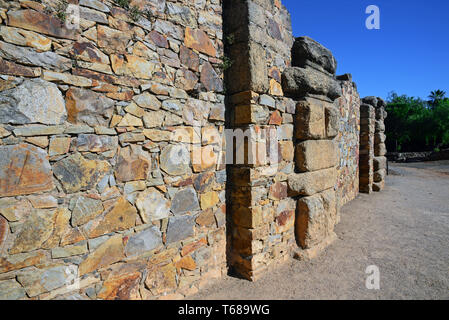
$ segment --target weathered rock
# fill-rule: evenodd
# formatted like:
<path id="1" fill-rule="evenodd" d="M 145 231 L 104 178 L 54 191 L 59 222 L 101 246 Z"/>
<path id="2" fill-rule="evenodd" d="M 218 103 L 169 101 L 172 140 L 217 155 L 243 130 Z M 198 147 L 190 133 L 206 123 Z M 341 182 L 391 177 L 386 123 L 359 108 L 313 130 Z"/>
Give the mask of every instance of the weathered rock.
<path id="1" fill-rule="evenodd" d="M 197 54 L 191 50 L 184 46 L 180 46 L 180 60 L 183 65 L 192 70 L 196 72 L 200 71 L 199 70 L 199 58 Z"/>
<path id="2" fill-rule="evenodd" d="M 171 206 L 171 211 L 176 215 L 182 214 L 188 212 L 200 210 L 197 193 L 195 191 L 192 186 L 179 191 L 174 195 Z"/>
<path id="3" fill-rule="evenodd" d="M 17 27 L 45 34 L 59 38 L 63 38 L 67 39 L 76 40 L 76 29 L 67 29 L 62 21 L 52 16 L 36 11 L 28 9 L 29 10 L 13 11 L 8 12 L 8 23 L 10 26 Z"/>
<path id="4" fill-rule="evenodd" d="M 62 124 L 65 120 L 67 116 L 64 100 L 61 93 L 55 84 L 39 79 L 26 80 L 18 86 L 14 88 L 0 92 L 0 123 L 25 124 L 35 123 L 48 124 Z"/>
<path id="5" fill-rule="evenodd" d="M 49 148 L 49 155 L 50 157 L 65 154 L 69 152 L 71 142 L 71 138 L 69 137 L 52 137 L 50 141 Z"/>
<path id="6" fill-rule="evenodd" d="M 188 7 L 180 4 L 170 3 L 172 2 L 168 2 L 166 3 L 167 7 L 167 13 L 168 17 L 170 20 L 175 22 L 184 26 L 188 26 L 194 28 L 198 27 L 197 26 L 197 20 L 194 11 Z"/>
<path id="7" fill-rule="evenodd" d="M 35 252 L 23 253 L 17 254 L 6 257 L 0 257 L 0 273 L 5 273 L 11 271 L 17 270 L 36 265 L 43 263 L 46 257 L 43 251 L 33 251 Z M 1 221 L 1 216 L 0 219 Z"/>
<path id="8" fill-rule="evenodd" d="M 10 250 L 10 254 L 14 254 L 19 253 L 32 251 L 40 248 L 45 241 L 52 235 L 57 211 L 55 210 L 38 210 L 31 213 L 27 219 L 20 228 L 13 245 Z"/>
<path id="9" fill-rule="evenodd" d="M 79 267 L 79 275 L 81 276 L 91 272 L 119 261 L 125 258 L 124 251 L 124 247 L 123 240 L 121 235 L 115 235 L 102 244 L 81 263 Z"/>
<path id="10" fill-rule="evenodd" d="M 72 257 L 73 256 L 82 255 L 88 253 L 87 241 L 83 241 L 83 242 L 78 244 L 66 246 L 64 247 L 53 248 L 51 251 L 51 255 L 53 259 L 64 258 Z"/>
<path id="11" fill-rule="evenodd" d="M 133 101 L 139 106 L 143 108 L 152 110 L 156 111 L 160 109 L 162 104 L 161 103 L 155 96 L 148 93 L 149 92 L 144 92 L 144 93 L 133 97 Z"/>
<path id="12" fill-rule="evenodd" d="M 306 94 L 316 94 L 328 96 L 330 99 L 334 100 L 342 95 L 342 90 L 338 81 L 310 67 L 305 68 L 293 67 L 288 67 L 282 75 L 282 84 L 284 93 L 288 96 L 295 98 L 300 98 L 306 96 Z"/>
<path id="13" fill-rule="evenodd" d="M 79 152 L 93 152 L 100 153 L 111 150 L 115 150 L 118 146 L 118 138 L 114 137 L 101 135 L 85 134 L 80 134 L 76 140 L 76 146 Z"/>
<path id="14" fill-rule="evenodd" d="M 324 46 L 312 39 L 308 37 L 299 37 L 295 39 L 292 50 L 292 66 L 297 67 L 304 67 L 309 66 L 311 62 L 318 65 L 331 74 L 335 74 L 337 68 L 337 64 L 336 60 L 329 49 L 325 48 Z"/>
<path id="15" fill-rule="evenodd" d="M 28 144 L 18 144 L 20 145 L 0 146 L 0 176 L 0 197 L 22 195 L 52 190 L 53 188 L 52 174 L 51 169 L 46 152 L 38 148 Z"/>
<path id="16" fill-rule="evenodd" d="M 32 47 L 40 51 L 47 51 L 51 49 L 51 45 L 52 41 L 48 38 L 33 32 L 28 31 L 21 29 L 2 26 L 0 28 L 0 34 L 4 41 L 14 44 L 22 46 Z"/>
<path id="17" fill-rule="evenodd" d="M 387 165 L 386 167 L 387 162 L 387 158 L 383 156 L 379 157 L 374 157 L 373 161 L 373 165 L 374 171 L 378 171 L 384 169 L 386 169 Z"/>
<path id="18" fill-rule="evenodd" d="M 68 115 L 68 121 L 75 124 L 80 123 L 84 123 L 90 126 L 108 126 L 113 112 L 114 101 L 98 93 L 83 89 L 73 87 L 66 92 L 66 104 Z"/>
<path id="19" fill-rule="evenodd" d="M 69 70 L 72 66 L 71 60 L 49 51 L 45 52 L 37 52 L 34 50 L 29 48 L 17 46 L 0 41 L 0 57 L 5 59 L 15 61 L 27 65 L 37 66 L 52 70 L 65 71 Z"/>
<path id="20" fill-rule="evenodd" d="M 373 179 L 375 183 L 378 183 L 384 181 L 386 176 L 386 169 L 381 169 L 379 170 L 374 172 Z"/>
<path id="21" fill-rule="evenodd" d="M 0 216 L 0 249 L 2 248 L 5 241 L 8 235 L 9 231 L 9 225 L 7 220 L 1 215 Z M 0 271 L 1 269 L 1 262 L 0 264 Z"/>
<path id="22" fill-rule="evenodd" d="M 336 183 L 337 175 L 337 171 L 335 167 L 331 168 L 312 172 L 308 172 L 299 174 L 293 174 L 289 175 L 288 180 L 288 185 L 291 196 L 295 196 L 299 195 L 310 196 L 328 189 L 333 187 Z"/>
<path id="23" fill-rule="evenodd" d="M 165 172 L 171 175 L 182 175 L 187 174 L 191 172 L 189 167 L 190 161 L 190 153 L 185 145 L 168 145 L 162 150 L 160 158 L 160 168 Z"/>
<path id="24" fill-rule="evenodd" d="M 157 227 L 154 226 L 147 229 L 129 237 L 128 241 L 125 248 L 125 253 L 127 257 L 137 256 L 142 254 L 153 250 L 162 245 L 162 235 Z"/>
<path id="25" fill-rule="evenodd" d="M 84 190 L 89 190 L 95 188 L 96 184 L 110 171 L 111 167 L 107 161 L 91 160 L 86 160 L 80 153 L 76 153 L 53 164 L 53 170 L 56 177 L 62 184 L 67 193 L 73 193 Z"/>
<path id="26" fill-rule="evenodd" d="M 73 205 L 71 222 L 73 226 L 79 226 L 84 224 L 88 222 L 96 217 L 102 213 L 104 209 L 101 200 L 97 200 L 89 197 L 80 196 L 75 198 L 71 201 L 71 207 Z"/>
<path id="27" fill-rule="evenodd" d="M 374 150 L 375 157 L 379 157 L 384 156 L 386 155 L 387 151 L 385 143 L 383 143 L 375 145 Z"/>
<path id="28" fill-rule="evenodd" d="M 338 128 L 339 123 L 339 119 L 338 110 L 337 108 L 331 105 L 327 105 L 325 109 L 326 127 L 326 137 L 329 139 L 336 137 L 338 134 L 339 126 Z"/>
<path id="29" fill-rule="evenodd" d="M 117 159 L 117 162 L 115 170 L 115 175 L 118 181 L 125 182 L 139 180 L 144 180 L 147 178 L 150 167 L 150 163 L 144 156 L 133 150 L 129 147 L 120 149 Z"/>
<path id="30" fill-rule="evenodd" d="M 296 163 L 297 169 L 301 172 L 314 171 L 328 168 L 336 166 L 337 162 L 336 148 L 335 143 L 331 140 L 310 140 L 299 143 L 296 147 Z"/>
<path id="31" fill-rule="evenodd" d="M 121 263 L 115 265 L 110 268 L 112 270 L 108 274 L 98 295 L 97 298 L 107 300 L 140 300 L 141 298 L 139 291 L 142 274 L 145 268 L 145 263 L 134 262 L 132 263 Z"/>
<path id="32" fill-rule="evenodd" d="M 27 296 L 24 288 L 14 279 L 10 279 L 12 280 L 0 281 L 0 300 L 18 300 Z"/>
<path id="33" fill-rule="evenodd" d="M 152 79 L 153 73 L 158 69 L 156 64 L 145 59 L 137 56 L 125 54 L 124 57 L 117 55 L 111 55 L 111 64 L 113 69 L 116 74 L 120 75 L 131 76 L 136 78 L 145 79 Z"/>
<path id="34" fill-rule="evenodd" d="M 165 198 L 161 193 L 154 188 L 150 188 L 140 193 L 136 200 L 136 205 L 139 210 L 142 220 L 146 223 L 150 223 L 156 220 L 160 220 L 168 217 L 170 212 L 170 201 Z"/>
<path id="35" fill-rule="evenodd" d="M 117 30 L 102 25 L 98 25 L 97 28 L 98 46 L 105 49 L 103 50 L 108 54 L 112 53 L 117 52 L 121 53 L 126 51 L 126 47 L 130 40 L 132 36 L 130 33 Z"/>
<path id="36" fill-rule="evenodd" d="M 185 37 L 184 42 L 186 47 L 194 49 L 200 52 L 210 56 L 215 57 L 216 55 L 216 50 L 214 45 L 210 39 L 205 32 L 199 29 L 194 29 L 187 27 L 185 31 Z"/>
<path id="37" fill-rule="evenodd" d="M 94 220 L 91 221 L 85 225 L 84 229 L 89 238 L 95 238 L 103 235 L 109 233 L 116 231 L 121 231 L 129 229 L 135 226 L 137 216 L 137 212 L 136 208 L 129 203 L 124 197 L 120 197 L 109 210 L 104 216 L 100 216 Z"/>
<path id="38" fill-rule="evenodd" d="M 325 137 L 325 107 L 326 103 L 320 100 L 309 98 L 307 98 L 303 101 L 299 101 L 297 105 L 297 110 L 295 120 L 296 127 L 295 134 L 296 138 L 303 140 L 314 139 L 321 139 Z"/>
<path id="39" fill-rule="evenodd" d="M 222 81 L 212 66 L 209 62 L 205 62 L 202 66 L 200 79 L 202 84 L 203 84 L 207 91 L 210 91 L 219 92 L 223 91 L 223 83 Z"/>
<path id="40" fill-rule="evenodd" d="M 37 77 L 41 75 L 41 69 L 39 68 L 26 67 L 9 61 L 7 61 L 0 57 L 0 72 L 1 74 L 17 76 L 32 77 Z M 0 87 L 0 91 L 2 91 L 6 89 L 7 88 L 1 88 L 1 85 Z"/>
<path id="41" fill-rule="evenodd" d="M 176 269 L 173 263 L 169 263 L 162 266 L 151 266 L 148 273 L 147 277 L 145 281 L 145 285 L 149 288 L 153 295 L 157 295 L 166 293 L 173 290 L 177 288 L 176 277 Z"/>
<path id="42" fill-rule="evenodd" d="M 88 7 L 93 9 L 101 11 L 107 13 L 111 12 L 110 11 L 109 7 L 100 1 L 98 0 L 80 0 L 79 3 L 82 6 Z"/>
<path id="43" fill-rule="evenodd" d="M 166 242 L 169 243 L 175 242 L 186 239 L 194 235 L 195 216 L 183 215 L 185 216 L 177 216 L 169 218 L 169 220 L 166 237 Z"/>
<path id="44" fill-rule="evenodd" d="M 27 137 L 40 136 L 55 135 L 64 133 L 65 129 L 65 126 L 61 125 L 53 126 L 35 124 L 33 125 L 27 125 L 14 129 L 14 134 L 17 136 L 25 136 Z"/>

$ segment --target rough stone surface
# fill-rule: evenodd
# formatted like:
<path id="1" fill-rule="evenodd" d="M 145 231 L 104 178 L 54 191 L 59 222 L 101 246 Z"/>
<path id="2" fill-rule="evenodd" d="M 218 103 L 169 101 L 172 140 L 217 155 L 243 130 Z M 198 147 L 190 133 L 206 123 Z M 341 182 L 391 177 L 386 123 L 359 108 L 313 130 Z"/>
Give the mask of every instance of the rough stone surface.
<path id="1" fill-rule="evenodd" d="M 337 172 L 336 168 L 330 168 L 317 171 L 297 174 L 293 174 L 289 175 L 288 180 L 288 184 L 290 192 L 294 196 L 299 195 L 310 196 L 328 189 L 333 187 L 335 185 L 337 176 Z"/>
<path id="2" fill-rule="evenodd" d="M 188 212 L 200 210 L 197 194 L 193 187 L 189 187 L 179 191 L 174 195 L 171 206 L 171 211 L 176 215 L 182 214 Z"/>
<path id="3" fill-rule="evenodd" d="M 336 166 L 337 162 L 336 151 L 335 143 L 331 140 L 308 140 L 298 144 L 296 147 L 296 163 L 297 169 L 302 172 L 309 171 L 314 171 L 328 168 Z"/>
<path id="4" fill-rule="evenodd" d="M 52 172 L 46 152 L 41 149 L 28 144 L 18 144 L 20 145 L 0 146 L 0 176 L 0 197 L 30 194 L 45 191 L 53 190 Z"/>
<path id="5" fill-rule="evenodd" d="M 335 74 L 337 67 L 337 63 L 333 55 L 330 50 L 326 48 L 314 40 L 308 37 L 300 37 L 296 38 L 292 49 L 292 66 L 299 67 L 304 67 L 308 66 L 308 62 L 314 63 L 318 65 L 331 74 Z"/>
<path id="6" fill-rule="evenodd" d="M 36 123 L 49 124 L 62 124 L 67 116 L 64 100 L 61 93 L 55 84 L 39 79 L 26 80 L 21 84 L 14 88 L 0 92 L 0 123 L 23 124 Z"/>
<path id="7" fill-rule="evenodd" d="M 150 227 L 150 228 L 129 237 L 128 241 L 125 248 L 125 253 L 127 257 L 136 256 L 155 249 L 161 245 L 162 245 L 162 237 L 161 233 L 158 228 L 154 227 Z"/>
<path id="8" fill-rule="evenodd" d="M 157 220 L 164 219 L 168 217 L 170 212 L 170 201 L 165 198 L 161 193 L 154 188 L 149 188 L 139 194 L 136 201 L 136 205 L 144 222 L 148 223 Z"/>
<path id="9" fill-rule="evenodd" d="M 171 217 L 169 220 L 167 231 L 166 239 L 167 243 L 176 242 L 193 236 L 194 230 L 195 221 L 195 217 L 193 216 L 184 215 L 184 216 Z"/>

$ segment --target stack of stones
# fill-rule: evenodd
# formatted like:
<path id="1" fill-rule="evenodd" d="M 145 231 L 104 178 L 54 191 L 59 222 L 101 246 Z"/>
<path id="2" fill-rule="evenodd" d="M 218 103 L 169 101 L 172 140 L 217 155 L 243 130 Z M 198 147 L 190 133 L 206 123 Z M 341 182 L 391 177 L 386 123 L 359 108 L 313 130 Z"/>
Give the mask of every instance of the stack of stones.
<path id="1" fill-rule="evenodd" d="M 375 113 L 374 108 L 371 104 L 367 104 L 363 98 L 360 110 L 360 145 L 359 164 L 360 168 L 359 191 L 363 193 L 371 193 L 373 185 L 373 172 L 374 144 L 375 122 Z"/>
<path id="2" fill-rule="evenodd" d="M 334 227 L 338 220 L 338 211 L 335 188 L 337 173 L 337 152 L 334 140 L 338 131 L 338 112 L 334 104 L 334 100 L 341 96 L 341 86 L 335 78 L 336 61 L 331 52 L 315 41 L 307 37 L 296 38 L 292 51 L 292 67 L 285 70 L 282 80 L 285 93 L 297 100 L 295 120 L 295 173 L 290 174 L 288 178 L 289 195 L 298 198 L 297 203 L 295 227 L 296 242 L 302 249 L 295 254 L 298 259 L 307 259 L 315 256 L 335 238 Z"/>
<path id="3" fill-rule="evenodd" d="M 378 97 L 367 97 L 363 99 L 365 103 L 373 105 L 375 110 L 375 123 L 374 146 L 373 171 L 374 171 L 373 178 L 373 191 L 378 192 L 383 191 L 385 184 L 386 168 L 386 164 L 387 160 L 385 156 L 387 152 L 385 142 L 386 138 L 385 131 L 385 126 L 384 121 L 387 116 L 385 109 L 386 104 L 384 100 Z"/>
<path id="4" fill-rule="evenodd" d="M 370 96 L 362 99 L 361 112 L 361 126 L 360 135 L 361 139 L 360 144 L 360 191 L 366 193 L 370 193 L 374 191 L 378 192 L 383 190 L 385 185 L 386 167 L 386 147 L 385 142 L 386 138 L 384 120 L 387 115 L 385 108 L 385 101 L 378 97 Z"/>

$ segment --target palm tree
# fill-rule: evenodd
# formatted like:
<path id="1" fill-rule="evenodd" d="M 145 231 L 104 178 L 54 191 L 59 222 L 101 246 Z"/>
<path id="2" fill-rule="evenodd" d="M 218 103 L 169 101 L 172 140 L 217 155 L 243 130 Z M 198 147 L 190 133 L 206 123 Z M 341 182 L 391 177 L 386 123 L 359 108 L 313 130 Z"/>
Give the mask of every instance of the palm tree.
<path id="1" fill-rule="evenodd" d="M 441 90 L 434 90 L 436 91 L 431 91 L 431 95 L 430 93 L 429 98 L 430 99 L 429 104 L 433 107 L 435 107 L 440 101 L 445 99 L 446 92 Z"/>

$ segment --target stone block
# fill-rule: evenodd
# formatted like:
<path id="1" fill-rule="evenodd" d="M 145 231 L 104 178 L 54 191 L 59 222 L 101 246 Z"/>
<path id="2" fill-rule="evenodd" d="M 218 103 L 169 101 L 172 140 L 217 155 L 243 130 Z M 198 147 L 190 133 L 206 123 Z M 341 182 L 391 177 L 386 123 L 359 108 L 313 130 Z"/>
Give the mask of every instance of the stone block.
<path id="1" fill-rule="evenodd" d="M 319 100 L 310 98 L 306 98 L 304 101 L 299 101 L 296 108 L 295 123 L 295 134 L 296 138 L 301 140 L 320 139 L 324 139 L 326 132 L 325 123 L 325 108 L 326 102 Z"/>
<path id="2" fill-rule="evenodd" d="M 387 151 L 385 143 L 381 143 L 374 146 L 374 153 L 376 157 L 386 156 Z"/>
<path id="3" fill-rule="evenodd" d="M 288 176 L 289 196 L 296 196 L 301 195 L 306 196 L 310 196 L 328 189 L 333 187 L 336 183 L 337 176 L 337 172 L 336 167 L 332 167 L 332 168 L 309 172 L 297 174 L 292 174 Z"/>
<path id="4" fill-rule="evenodd" d="M 373 160 L 373 165 L 374 171 L 378 171 L 382 169 L 386 169 L 387 159 L 386 157 L 382 156 L 380 157 L 374 157 Z"/>
<path id="5" fill-rule="evenodd" d="M 336 147 L 334 141 L 330 140 L 309 140 L 297 144 L 296 149 L 296 166 L 299 171 L 302 172 L 314 171 L 333 167 L 337 165 L 337 160 Z"/>
<path id="6" fill-rule="evenodd" d="M 309 61 L 314 63 L 318 65 L 331 74 L 335 74 L 337 67 L 337 63 L 331 51 L 319 43 L 312 39 L 308 37 L 299 37 L 295 39 L 292 50 L 292 66 L 299 67 L 306 67 Z"/>

